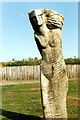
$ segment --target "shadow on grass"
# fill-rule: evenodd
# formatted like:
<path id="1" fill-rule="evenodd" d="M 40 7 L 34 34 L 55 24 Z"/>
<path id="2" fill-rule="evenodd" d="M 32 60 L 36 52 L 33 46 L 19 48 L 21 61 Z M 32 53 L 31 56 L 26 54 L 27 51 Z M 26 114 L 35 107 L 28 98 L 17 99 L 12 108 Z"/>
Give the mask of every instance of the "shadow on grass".
<path id="1" fill-rule="evenodd" d="M 0 115 L 2 115 L 12 120 L 42 120 L 44 119 L 37 116 L 31 115 L 27 115 L 19 113 L 8 111 L 1 109 L 0 110 Z M 49 119 L 50 118 L 46 119 L 43 120 L 79 120 L 79 118 L 67 118 L 69 119 L 63 118 L 55 118 Z M 4 119 L 0 119 L 2 120 L 6 120 L 6 118 L 2 118 Z"/>
<path id="2" fill-rule="evenodd" d="M 0 115 L 2 115 L 12 120 L 41 120 L 43 119 L 37 116 L 31 115 L 27 115 L 19 113 L 8 111 L 1 109 L 0 110 Z M 4 118 L 5 120 L 7 119 L 5 118 Z"/>

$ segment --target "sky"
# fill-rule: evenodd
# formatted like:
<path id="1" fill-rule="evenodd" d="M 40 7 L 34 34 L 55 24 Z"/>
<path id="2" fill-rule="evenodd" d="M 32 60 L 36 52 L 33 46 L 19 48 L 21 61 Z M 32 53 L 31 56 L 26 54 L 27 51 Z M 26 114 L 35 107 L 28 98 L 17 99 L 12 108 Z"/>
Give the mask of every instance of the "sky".
<path id="1" fill-rule="evenodd" d="M 78 57 L 78 3 L 76 2 L 2 2 L 2 32 L 1 49 L 1 53 L 0 62 L 7 62 L 13 59 L 14 57 L 16 60 L 20 60 L 31 57 L 31 58 L 35 58 L 36 57 L 40 59 L 41 59 L 41 56 L 38 50 L 37 46 L 35 42 L 34 36 L 34 32 L 29 20 L 28 13 L 31 10 L 42 8 L 45 8 L 55 10 L 59 13 L 63 15 L 64 17 L 64 22 L 62 30 L 62 51 L 65 59 L 70 57 L 74 58 L 74 56 Z"/>

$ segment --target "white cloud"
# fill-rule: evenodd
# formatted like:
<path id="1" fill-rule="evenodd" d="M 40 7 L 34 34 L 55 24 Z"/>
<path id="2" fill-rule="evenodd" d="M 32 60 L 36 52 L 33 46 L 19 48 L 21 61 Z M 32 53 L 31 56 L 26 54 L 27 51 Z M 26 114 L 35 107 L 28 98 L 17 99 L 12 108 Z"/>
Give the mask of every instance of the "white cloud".
<path id="1" fill-rule="evenodd" d="M 21 18 L 26 19 L 26 15 L 22 13 L 20 15 Z"/>

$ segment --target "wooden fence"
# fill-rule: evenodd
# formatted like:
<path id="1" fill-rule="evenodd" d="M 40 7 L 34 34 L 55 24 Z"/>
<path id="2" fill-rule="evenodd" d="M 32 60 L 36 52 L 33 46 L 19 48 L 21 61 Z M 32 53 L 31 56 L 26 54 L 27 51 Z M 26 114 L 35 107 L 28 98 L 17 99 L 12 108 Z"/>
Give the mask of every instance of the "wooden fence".
<path id="1" fill-rule="evenodd" d="M 6 80 L 35 80 L 40 79 L 40 66 L 38 65 L 36 66 L 21 66 L 7 67 L 0 67 L 0 80 L 3 80 L 1 81 Z M 79 72 L 80 74 L 80 65 L 67 65 L 67 74 L 69 79 L 72 79 L 80 77 Z"/>

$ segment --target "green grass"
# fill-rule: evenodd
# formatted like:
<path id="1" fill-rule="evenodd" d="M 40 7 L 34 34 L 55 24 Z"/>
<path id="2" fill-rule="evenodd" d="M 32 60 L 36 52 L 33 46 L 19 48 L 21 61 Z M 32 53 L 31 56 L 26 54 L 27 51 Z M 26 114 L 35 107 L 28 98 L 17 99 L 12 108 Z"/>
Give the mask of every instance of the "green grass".
<path id="1" fill-rule="evenodd" d="M 2 87 L 2 107 L 4 116 L 2 116 L 2 120 L 10 120 L 12 119 L 8 117 L 16 117 L 14 119 L 15 120 L 29 120 L 25 118 L 27 117 L 29 117 L 29 115 L 36 118 L 34 119 L 36 120 L 38 119 L 34 116 L 39 116 L 39 117 L 43 116 L 43 112 L 42 108 L 41 99 L 40 89 L 38 88 L 40 88 L 40 84 L 38 83 L 31 84 L 33 83 L 29 84 L 25 84 L 11 85 L 6 85 Z M 68 118 L 78 118 L 78 98 L 77 100 L 78 96 L 78 80 L 69 80 L 69 88 L 68 93 L 67 104 Z M 21 116 L 25 117 L 22 119 L 20 119 L 20 116 Z M 18 117 L 19 115 L 19 118 L 16 118 Z M 5 117 L 6 115 L 7 117 Z M 33 118 L 32 120 L 34 120 Z"/>

